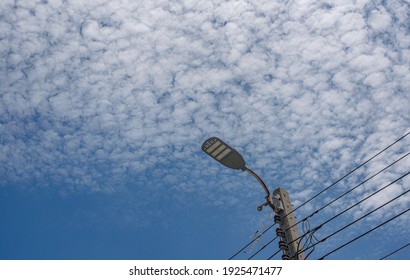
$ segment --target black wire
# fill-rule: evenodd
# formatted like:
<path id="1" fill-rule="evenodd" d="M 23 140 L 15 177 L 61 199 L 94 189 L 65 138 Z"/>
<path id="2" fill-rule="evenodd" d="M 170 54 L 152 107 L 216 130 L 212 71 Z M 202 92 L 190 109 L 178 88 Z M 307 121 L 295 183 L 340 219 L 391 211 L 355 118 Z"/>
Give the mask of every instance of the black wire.
<path id="1" fill-rule="evenodd" d="M 316 241 L 320 241 L 314 236 L 315 232 L 312 232 L 309 237 L 309 242 L 312 249 L 309 253 L 305 252 L 309 249 L 305 249 L 304 252 L 306 254 L 304 260 L 305 260 L 312 254 L 315 249 L 315 245 L 317 245 L 313 243 L 313 237 Z M 300 252 L 297 252 L 297 254 L 300 254 Z"/>
<path id="2" fill-rule="evenodd" d="M 280 249 L 277 251 L 266 260 L 269 260 L 271 259 L 278 254 L 281 250 Z"/>
<path id="3" fill-rule="evenodd" d="M 275 256 L 280 252 L 282 251 L 280 250 L 277 251 L 272 255 L 268 258 L 268 260 L 272 259 Z M 270 241 L 267 243 L 269 244 L 274 241 L 277 237 L 277 236 Z M 253 257 L 263 249 L 265 248 L 262 248 L 251 257 Z M 313 234 L 309 237 L 311 238 L 315 237 L 312 235 L 315 233 L 311 233 Z M 299 246 L 297 252 L 297 254 L 301 253 L 299 251 Z M 310 255 L 314 250 L 314 249 L 309 253 Z M 309 224 L 309 228 L 310 230 L 310 226 Z M 305 259 L 307 258 L 306 256 Z M 303 249 L 303 246 L 302 247 Z"/>
<path id="4" fill-rule="evenodd" d="M 406 209 L 408 210 L 405 210 L 391 218 L 375 227 L 371 229 L 349 241 L 338 247 L 330 252 L 319 258 L 319 260 L 323 260 L 324 258 L 337 251 L 353 242 L 370 233 L 375 230 L 392 221 L 402 215 L 409 211 L 410 211 L 410 208 Z"/>
<path id="5" fill-rule="evenodd" d="M 288 245 L 299 240 L 298 248 L 297 252 L 300 253 L 299 245 L 304 237 L 311 232 L 315 232 L 321 228 L 322 226 L 326 224 L 348 211 L 355 207 L 361 203 L 366 200 L 387 188 L 410 174 L 410 171 L 391 182 L 375 192 L 356 203 L 352 205 L 343 211 L 332 217 L 320 225 L 309 231 L 305 233 L 301 236 L 289 242 Z M 306 220 L 333 203 L 365 183 L 372 179 L 379 174 L 392 166 L 406 157 L 410 155 L 410 151 L 395 161 L 374 174 L 343 194 L 337 198 L 328 203 L 324 206 L 314 212 L 302 220 L 284 230 L 286 231 L 297 225 L 302 222 L 303 224 Z M 269 242 L 270 244 L 276 237 Z M 276 252 L 272 257 L 279 252 Z M 263 250 L 259 250 L 258 253 Z"/>
<path id="6" fill-rule="evenodd" d="M 364 162 L 342 177 L 333 183 L 317 194 L 300 205 L 285 216 L 286 217 L 300 208 L 318 196 L 344 179 L 369 162 L 388 149 L 406 137 L 410 134 L 410 131 L 403 136 L 398 139 L 382 150 Z M 315 211 L 286 230 L 288 230 L 297 225 L 306 219 L 311 217 L 341 198 L 360 186 L 372 179 L 398 162 L 402 160 L 406 157 L 410 155 L 410 152 L 407 153 L 395 161 L 365 180 L 337 198 L 326 204 L 326 205 Z"/>
<path id="7" fill-rule="evenodd" d="M 410 192 L 410 189 L 406 191 L 392 199 L 376 208 L 357 219 L 346 225 L 329 235 L 309 247 L 308 247 L 304 250 L 307 250 L 316 245 L 325 241 L 329 238 L 333 236 L 347 228 L 373 213 L 389 204 L 395 200 L 406 194 Z"/>
<path id="8" fill-rule="evenodd" d="M 312 254 L 315 249 L 315 246 L 313 246 L 311 251 L 307 254 L 304 259 L 307 260 L 308 257 Z M 306 254 L 306 252 L 304 253 Z"/>
<path id="9" fill-rule="evenodd" d="M 245 249 L 259 238 L 275 225 L 275 223 L 270 226 L 248 243 L 236 253 L 228 259 L 231 260 L 235 257 Z"/>
<path id="10" fill-rule="evenodd" d="M 288 214 L 288 215 L 294 212 L 314 199 L 324 192 L 326 191 L 341 181 L 349 176 L 357 170 L 362 167 L 366 164 L 397 143 L 406 137 L 410 134 L 410 131 L 383 149 L 361 164 L 336 181 L 306 201 L 297 207 L 292 211 Z"/>
<path id="11" fill-rule="evenodd" d="M 247 259 L 250 260 L 265 248 L 274 241 L 277 237 L 277 236 L 271 240 L 263 246 L 256 252 L 251 256 Z"/>
<path id="12" fill-rule="evenodd" d="M 290 212 L 285 217 L 289 215 L 308 203 L 329 189 L 338 183 L 346 178 L 359 169 L 390 148 L 405 138 L 409 135 L 410 135 L 410 131 L 409 131 L 401 137 L 368 159 L 343 176 L 318 193 L 297 207 Z M 274 223 L 259 235 L 252 240 L 240 249 L 239 251 L 229 258 L 229 260 L 233 259 L 235 257 L 241 252 L 254 242 L 264 234 L 271 228 L 276 224 Z M 268 259 L 270 259 L 280 252 L 280 250 L 279 250 Z M 277 238 L 275 237 L 271 242 L 272 241 Z"/>
<path id="13" fill-rule="evenodd" d="M 317 210 L 307 217 L 311 217 L 315 214 L 332 204 L 341 198 L 354 190 L 360 186 L 364 184 L 389 168 L 398 162 L 402 160 L 406 157 L 410 155 L 410 152 L 409 152 L 398 159 L 381 170 L 377 172 L 362 182 L 338 197 L 325 205 L 321 208 Z"/>
<path id="14" fill-rule="evenodd" d="M 300 221 L 296 223 L 287 229 L 287 230 L 299 224 L 300 222 L 312 217 L 319 212 L 332 204 L 343 197 L 351 192 L 369 181 L 395 164 L 402 160 L 406 157 L 410 155 L 410 151 L 408 153 L 402 156 L 398 159 L 392 163 L 377 172 L 360 183 L 354 187 L 328 203 L 320 208 L 321 209 L 316 210 L 312 213 Z M 395 181 L 399 180 L 408 175 L 410 173 L 408 173 L 401 177 Z M 383 190 L 384 188 L 380 189 Z"/>
<path id="15" fill-rule="evenodd" d="M 324 225 L 328 223 L 338 217 L 355 207 L 366 200 L 387 188 L 397 182 L 404 178 L 410 174 L 410 171 L 409 171 L 393 181 L 376 191 L 354 204 L 349 207 L 336 215 L 330 218 L 318 226 L 317 226 L 313 229 L 308 231 L 308 232 L 289 242 L 288 245 L 300 240 L 299 243 L 300 244 L 303 238 L 308 234 L 312 232 L 313 232 L 313 234 L 318 230 Z M 267 259 L 269 260 L 279 252 L 280 250 Z M 291 226 L 287 229 L 284 231 L 288 230 L 299 223 L 296 223 L 295 225 Z M 301 250 L 300 249 L 299 251 L 299 246 L 298 244 L 298 249 L 296 254 L 299 254 Z M 326 241 L 324 240 L 320 241 L 313 245 L 316 245 L 321 242 Z M 302 250 L 307 250 L 313 247 L 311 246 L 307 248 Z M 301 221 L 306 221 L 309 217 L 308 217 Z M 269 243 L 273 241 L 276 238 L 272 239 Z M 326 237 L 327 238 L 330 236 Z"/>
<path id="16" fill-rule="evenodd" d="M 312 244 L 312 239 L 315 232 L 316 231 L 312 231 L 311 232 L 309 218 L 308 220 L 307 218 L 302 221 L 302 228 L 303 234 L 298 243 L 295 255 L 292 257 L 295 259 L 299 259 L 299 254 L 302 253 L 306 247 L 310 245 L 307 244 Z M 306 240 L 305 242 L 301 247 L 302 241 L 306 236 Z M 288 245 L 290 244 L 289 242 Z"/>
<path id="17" fill-rule="evenodd" d="M 295 226 L 296 226 L 303 221 L 311 217 L 315 214 L 322 210 L 333 203 L 365 183 L 376 176 L 377 175 L 389 168 L 393 165 L 409 155 L 410 155 L 410 152 L 409 152 L 391 164 L 376 173 L 363 181 L 337 198 L 326 204 L 326 205 L 315 211 L 307 217 L 291 226 L 287 229 L 285 231 L 290 229 Z M 356 206 L 369 198 L 374 195 L 380 192 L 393 184 L 402 179 L 410 174 L 410 171 L 378 190 L 372 194 L 366 197 L 360 201 L 341 212 L 326 221 L 320 225 L 314 228 L 314 230 L 318 230 L 319 229 L 324 225 L 341 215 Z M 302 236 L 298 238 L 289 242 L 289 244 L 290 244 L 298 240 L 304 236 Z M 309 232 L 305 233 L 308 234 Z"/>
<path id="18" fill-rule="evenodd" d="M 410 246 L 410 241 L 409 243 L 399 248 L 385 256 L 380 259 L 381 260 L 383 260 L 394 254 L 407 247 L 408 246 Z"/>
<path id="19" fill-rule="evenodd" d="M 315 245 L 317 244 L 314 244 L 313 240 L 314 238 L 317 242 L 319 240 L 315 237 L 316 229 L 312 230 L 310 230 L 310 224 L 309 219 L 305 219 L 307 220 L 305 221 L 309 223 L 309 228 L 307 232 L 304 232 L 304 235 L 309 235 L 306 239 L 305 245 L 304 243 L 301 249 L 300 246 L 301 243 L 303 238 L 298 242 L 298 246 L 296 251 L 294 259 L 298 259 L 300 253 L 301 254 L 303 251 L 305 254 L 304 260 L 306 260 L 309 256 L 315 249 Z M 304 249 L 310 247 L 308 248 L 310 249 L 311 247 L 312 249 L 308 254 L 307 251 L 308 249 Z"/>
<path id="20" fill-rule="evenodd" d="M 306 244 L 308 244 L 309 238 L 310 237 L 307 237 L 304 245 L 303 244 L 301 249 L 300 247 L 300 246 L 304 237 L 310 232 L 310 224 L 308 219 L 304 219 L 306 220 L 303 220 L 302 225 L 303 236 L 298 243 L 296 251 L 296 258 L 302 248 L 302 251 Z M 305 224 L 308 224 L 308 230 L 307 227 L 306 227 L 307 225 Z"/>
<path id="21" fill-rule="evenodd" d="M 401 180 L 402 179 L 410 174 L 410 171 L 407 172 L 407 173 L 401 176 L 395 180 L 386 185 L 380 189 L 367 196 L 358 202 L 350 206 L 341 212 L 340 212 L 334 216 L 324 222 L 313 229 L 312 231 L 316 231 L 320 229 L 323 226 L 333 220 L 345 213 L 358 205 L 364 201 L 377 194 L 382 191 Z M 287 244 L 291 244 L 304 237 L 302 236 L 303 237 L 299 237 L 294 240 L 291 241 Z M 289 229 L 291 228 L 290 226 Z"/>

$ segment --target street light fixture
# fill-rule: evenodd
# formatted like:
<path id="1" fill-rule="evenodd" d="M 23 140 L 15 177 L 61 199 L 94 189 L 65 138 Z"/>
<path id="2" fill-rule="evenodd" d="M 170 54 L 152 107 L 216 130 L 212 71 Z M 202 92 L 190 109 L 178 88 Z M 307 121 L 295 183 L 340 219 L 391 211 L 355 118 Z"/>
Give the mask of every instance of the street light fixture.
<path id="1" fill-rule="evenodd" d="M 269 205 L 272 210 L 277 214 L 273 220 L 281 226 L 276 230 L 277 235 L 280 239 L 279 243 L 279 247 L 283 252 L 282 259 L 305 259 L 303 246 L 300 247 L 299 233 L 297 227 L 296 219 L 294 216 L 288 193 L 284 189 L 279 188 L 274 191 L 272 197 L 266 185 L 260 177 L 256 173 L 246 166 L 245 161 L 240 153 L 225 143 L 220 139 L 216 137 L 211 137 L 202 144 L 202 150 L 207 154 L 220 163 L 229 168 L 246 171 L 255 177 L 264 189 L 266 196 L 266 202 L 258 206 L 256 210 L 261 211 L 263 207 Z"/>
<path id="2" fill-rule="evenodd" d="M 232 148 L 217 137 L 211 137 L 204 142 L 202 146 L 202 150 L 207 154 L 219 162 L 227 167 L 234 169 L 238 169 L 244 171 L 246 170 L 245 162 L 243 158 L 238 151 Z"/>
<path id="3" fill-rule="evenodd" d="M 220 139 L 216 137 L 211 137 L 205 141 L 202 145 L 202 150 L 207 154 L 217 161 L 225 166 L 230 168 L 239 170 L 246 171 L 255 177 L 264 189 L 266 196 L 266 202 L 263 204 L 257 207 L 258 211 L 261 211 L 263 206 L 269 205 L 275 212 L 275 210 L 270 193 L 266 185 L 260 177 L 252 170 L 246 166 L 245 161 L 240 153 L 231 147 Z"/>

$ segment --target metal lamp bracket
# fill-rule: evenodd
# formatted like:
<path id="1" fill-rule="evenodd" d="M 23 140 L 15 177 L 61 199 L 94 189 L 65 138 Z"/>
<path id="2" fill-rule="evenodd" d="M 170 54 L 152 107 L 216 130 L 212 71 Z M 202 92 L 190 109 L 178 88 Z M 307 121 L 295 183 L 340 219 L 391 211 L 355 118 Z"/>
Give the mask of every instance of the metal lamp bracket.
<path id="1" fill-rule="evenodd" d="M 275 209 L 275 212 L 278 213 L 283 210 L 284 210 L 284 207 L 279 194 L 276 194 L 274 197 L 273 194 L 270 198 L 270 200 Z"/>

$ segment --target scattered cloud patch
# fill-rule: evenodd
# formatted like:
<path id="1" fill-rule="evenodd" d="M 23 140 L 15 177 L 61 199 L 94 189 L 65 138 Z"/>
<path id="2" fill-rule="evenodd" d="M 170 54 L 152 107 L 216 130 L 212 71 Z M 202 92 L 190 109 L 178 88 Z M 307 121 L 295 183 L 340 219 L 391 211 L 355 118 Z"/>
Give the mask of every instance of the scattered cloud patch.
<path id="1" fill-rule="evenodd" d="M 262 174 L 271 187 L 284 186 L 292 192 L 297 205 L 409 130 L 410 86 L 408 19 L 409 6 L 402 1 L 305 1 L 301 3 L 269 1 L 215 1 L 201 3 L 193 1 L 95 1 L 91 2 L 50 0 L 46 1 L 2 1 L 0 7 L 0 187 L 5 188 L 50 190 L 66 195 L 85 192 L 126 193 L 136 188 L 144 198 L 154 189 L 157 193 L 167 192 L 172 199 L 222 207 L 241 207 L 241 201 L 254 201 L 259 195 L 257 187 L 241 194 L 239 186 L 256 183 L 215 166 L 200 152 L 200 146 L 206 138 L 216 134 L 244 154 L 249 166 Z M 344 190 L 402 154 L 410 141 L 405 138 L 398 148 L 385 154 L 340 188 Z M 406 158 L 372 185 L 367 185 L 359 194 L 364 194 L 399 176 L 410 167 Z M 383 194 L 382 202 L 406 187 L 406 180 Z M 408 206 L 408 195 L 397 201 L 397 210 Z M 360 211 L 375 207 L 376 200 L 371 200 Z M 306 209 L 312 209 L 321 203 L 315 202 Z M 155 204 L 160 198 L 151 198 Z"/>

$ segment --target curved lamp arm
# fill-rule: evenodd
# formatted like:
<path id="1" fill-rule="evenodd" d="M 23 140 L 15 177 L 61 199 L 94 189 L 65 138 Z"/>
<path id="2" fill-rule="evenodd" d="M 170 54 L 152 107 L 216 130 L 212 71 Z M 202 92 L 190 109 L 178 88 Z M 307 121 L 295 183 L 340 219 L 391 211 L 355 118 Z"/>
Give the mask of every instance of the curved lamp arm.
<path id="1" fill-rule="evenodd" d="M 246 171 L 255 177 L 262 186 L 266 194 L 266 198 L 269 204 L 271 203 L 270 200 L 270 193 L 266 185 L 263 181 L 254 171 L 249 168 L 245 166 L 245 171 Z"/>

